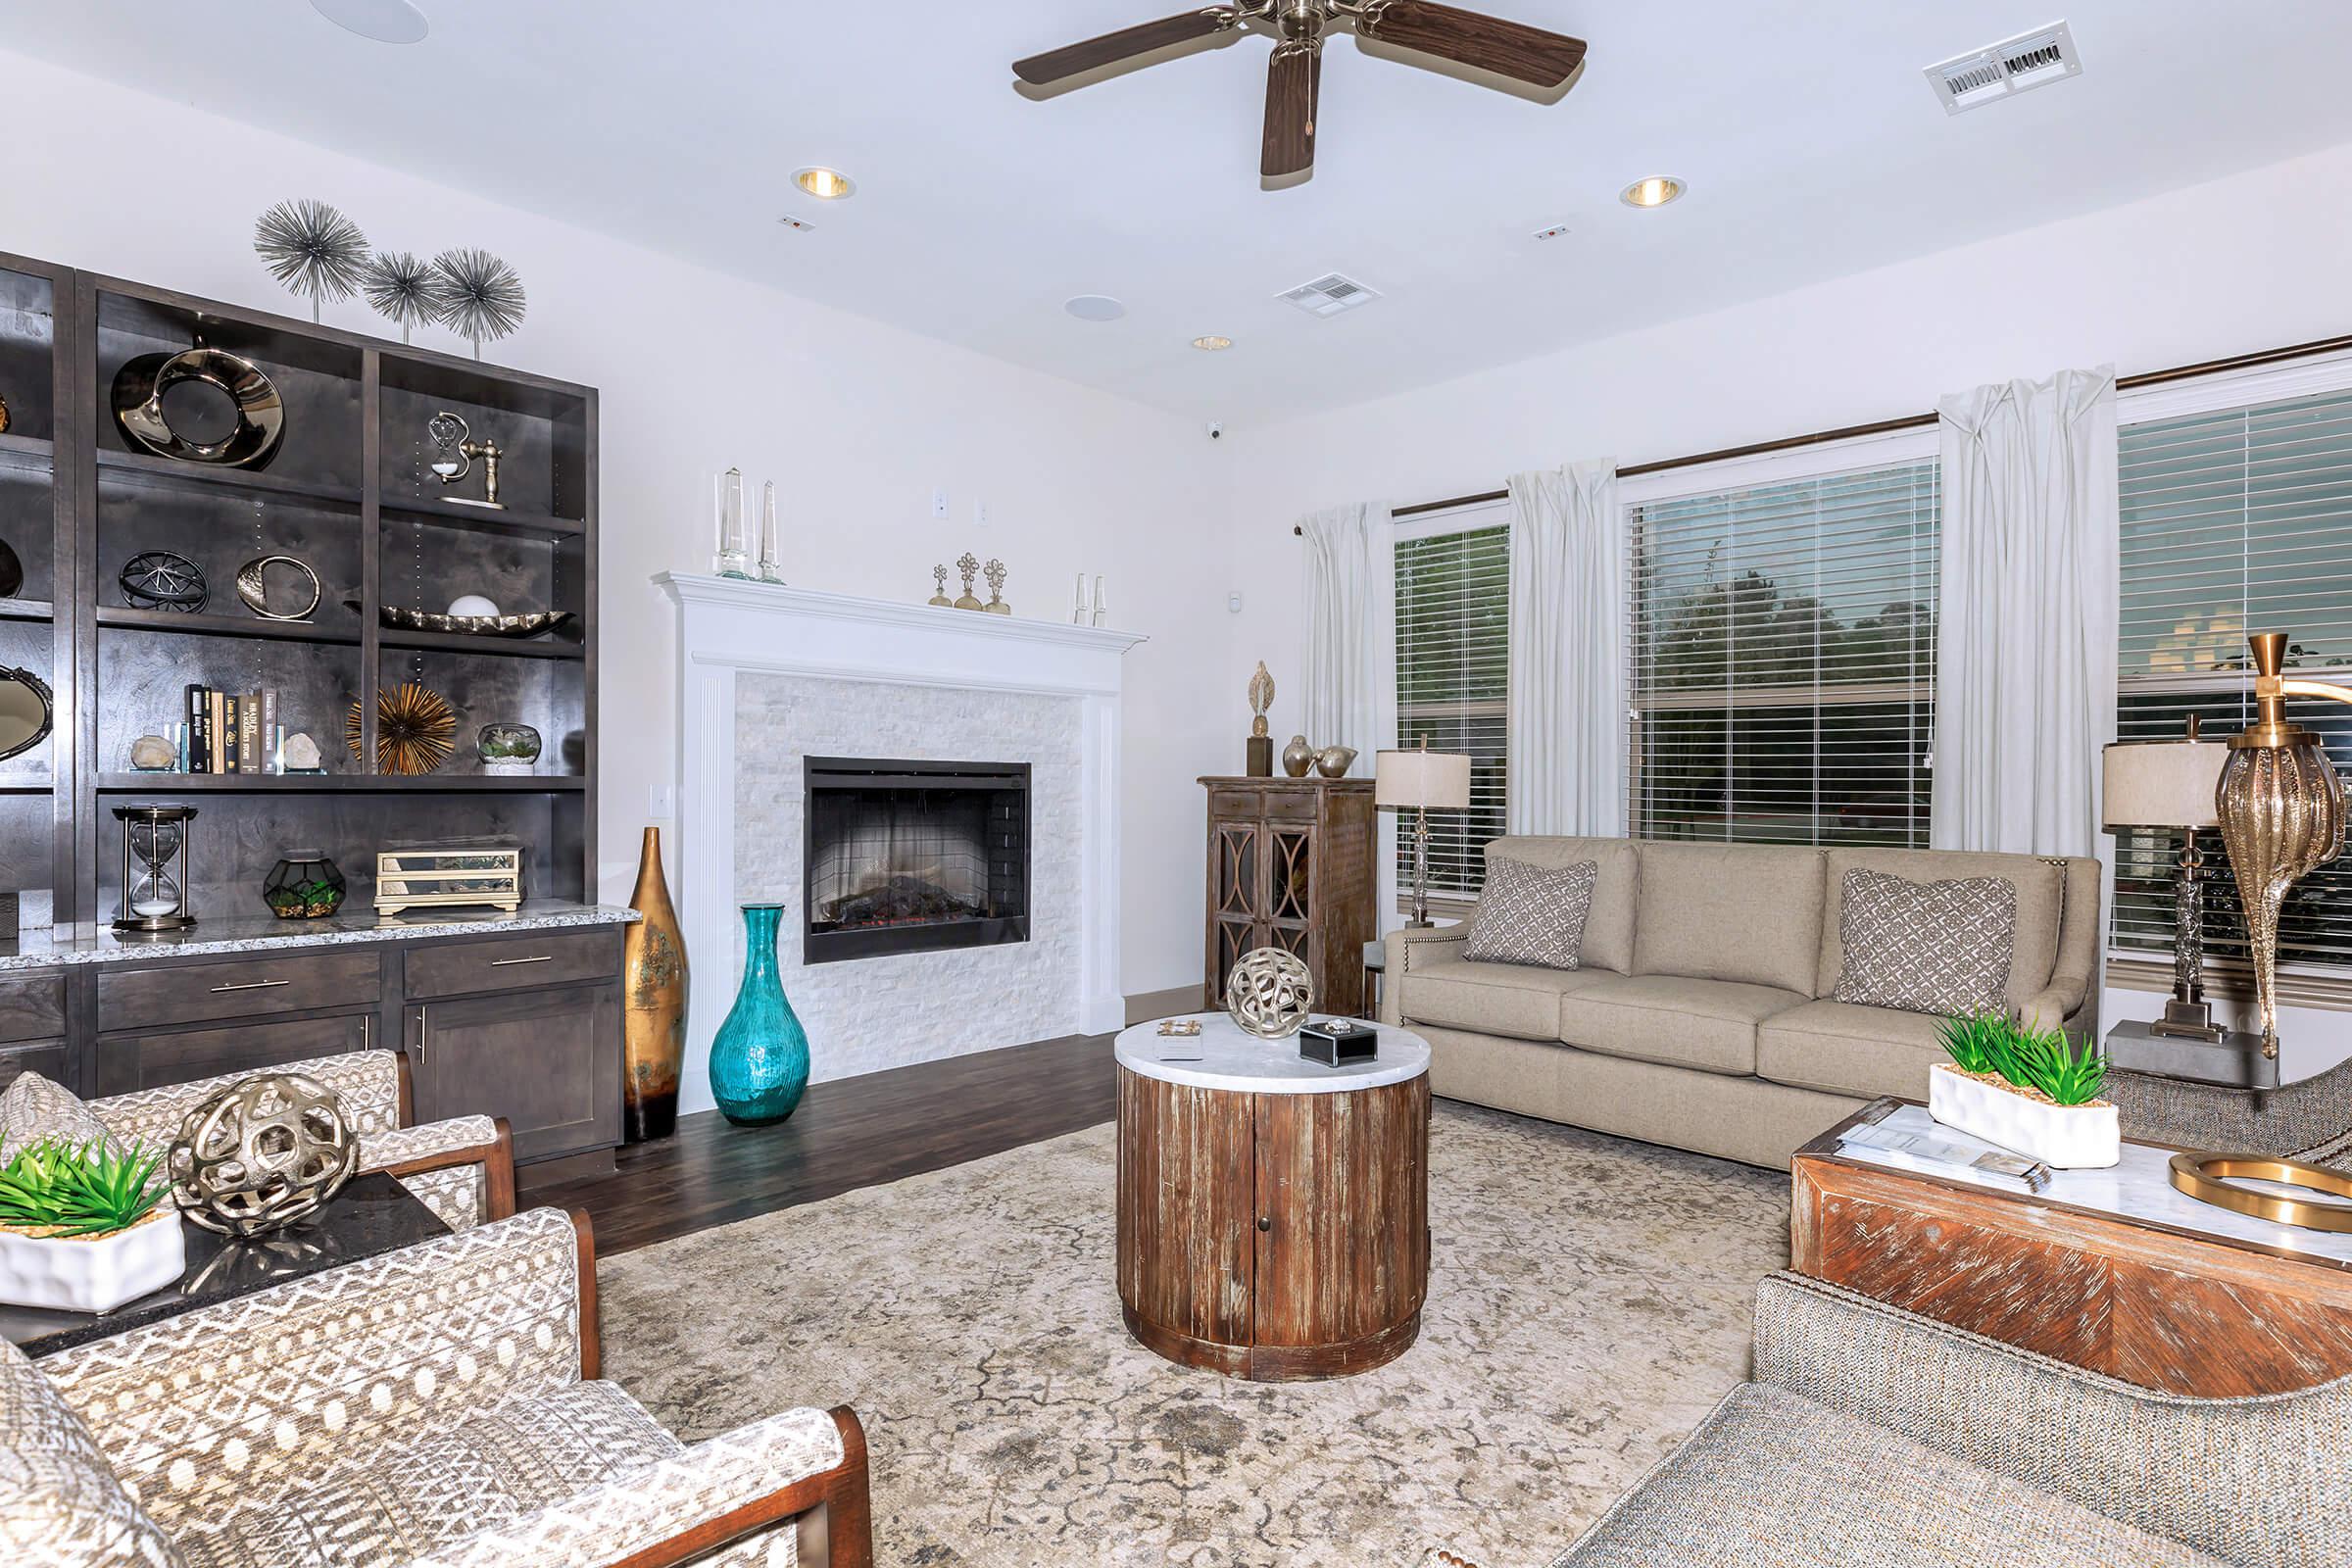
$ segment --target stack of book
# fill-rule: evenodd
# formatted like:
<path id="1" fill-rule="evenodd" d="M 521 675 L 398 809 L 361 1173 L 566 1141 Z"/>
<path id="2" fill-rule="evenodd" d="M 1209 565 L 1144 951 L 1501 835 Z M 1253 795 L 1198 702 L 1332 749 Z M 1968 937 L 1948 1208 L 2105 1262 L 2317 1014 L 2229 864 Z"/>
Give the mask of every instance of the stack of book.
<path id="1" fill-rule="evenodd" d="M 278 693 L 272 688 L 251 693 L 228 693 L 191 683 L 186 689 L 187 708 L 184 771 L 201 774 L 273 774 L 282 771 L 282 732 L 278 718 Z"/>

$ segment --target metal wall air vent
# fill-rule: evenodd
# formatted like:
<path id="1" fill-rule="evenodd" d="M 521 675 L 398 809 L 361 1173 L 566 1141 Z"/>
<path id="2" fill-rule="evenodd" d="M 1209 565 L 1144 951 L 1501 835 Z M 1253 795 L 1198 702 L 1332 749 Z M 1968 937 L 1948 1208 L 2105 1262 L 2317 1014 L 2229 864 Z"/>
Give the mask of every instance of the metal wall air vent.
<path id="1" fill-rule="evenodd" d="M 1378 291 L 1336 271 L 1281 293 L 1279 298 L 1316 317 L 1329 317 L 1369 304 L 1381 297 Z"/>
<path id="2" fill-rule="evenodd" d="M 1925 69 L 1926 77 L 1949 115 L 2012 97 L 2019 93 L 2080 74 L 2082 67 L 2069 24 L 2062 21 Z"/>

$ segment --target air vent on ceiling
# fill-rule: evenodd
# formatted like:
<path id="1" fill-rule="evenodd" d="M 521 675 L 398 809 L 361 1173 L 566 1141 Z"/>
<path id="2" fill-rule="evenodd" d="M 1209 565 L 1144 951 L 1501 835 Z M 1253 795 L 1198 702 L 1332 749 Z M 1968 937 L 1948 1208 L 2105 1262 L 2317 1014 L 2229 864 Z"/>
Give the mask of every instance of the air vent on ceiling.
<path id="1" fill-rule="evenodd" d="M 1310 314 L 1320 317 L 1329 317 L 1371 303 L 1380 297 L 1378 291 L 1337 272 L 1333 272 L 1282 293 L 1280 298 Z"/>
<path id="2" fill-rule="evenodd" d="M 1925 74 L 1947 113 L 1955 114 L 2081 74 L 2082 65 L 2069 24 L 2063 21 L 1927 68 Z"/>

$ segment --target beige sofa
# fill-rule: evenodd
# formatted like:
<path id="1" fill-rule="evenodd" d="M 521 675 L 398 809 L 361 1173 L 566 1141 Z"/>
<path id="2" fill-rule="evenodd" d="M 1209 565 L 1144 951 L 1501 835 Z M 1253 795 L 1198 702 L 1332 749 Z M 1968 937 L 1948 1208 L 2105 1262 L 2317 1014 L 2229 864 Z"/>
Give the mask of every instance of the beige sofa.
<path id="1" fill-rule="evenodd" d="M 1837 849 L 1517 836 L 1489 844 L 1487 857 L 1557 868 L 1592 860 L 1599 868 L 1576 970 L 1468 961 L 1460 956 L 1469 925 L 1393 933 L 1388 940 L 1382 1017 L 1427 1036 L 1433 1048 L 1432 1090 L 1442 1096 L 1766 1166 L 1787 1164 L 1794 1150 L 1850 1111 L 1885 1094 L 1925 1098 L 1928 1066 L 1939 1057 L 1936 1017 L 1831 1001 L 1841 968 L 1840 893 L 1847 870 L 1868 869 L 1920 881 L 1998 875 L 2018 889 L 2018 919 L 2006 999 L 2019 1013 L 2094 1037 L 2101 880 L 2096 860 L 1888 849 Z"/>

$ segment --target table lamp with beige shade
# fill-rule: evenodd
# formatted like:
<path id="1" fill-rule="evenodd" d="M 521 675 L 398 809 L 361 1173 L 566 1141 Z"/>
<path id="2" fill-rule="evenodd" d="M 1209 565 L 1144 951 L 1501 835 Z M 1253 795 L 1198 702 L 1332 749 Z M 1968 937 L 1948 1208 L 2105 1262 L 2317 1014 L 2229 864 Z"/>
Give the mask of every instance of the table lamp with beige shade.
<path id="1" fill-rule="evenodd" d="M 1413 897 L 1408 928 L 1425 930 L 1431 926 L 1428 910 L 1428 809 L 1466 809 L 1470 804 L 1471 759 L 1468 755 L 1430 752 L 1425 739 L 1416 750 L 1383 750 L 1376 755 L 1376 807 L 1412 810 L 1415 816 Z"/>
<path id="2" fill-rule="evenodd" d="M 2161 1018 L 2148 1024 L 2149 1033 L 2220 1044 L 2225 1032 L 2215 1024 L 2203 988 L 2204 865 L 2197 835 L 2220 825 L 2215 794 L 2230 750 L 2226 745 L 2200 739 L 2198 718 L 2191 714 L 2182 738 L 2112 743 L 2104 750 L 2103 811 L 2105 829 L 2153 828 L 2179 832 L 2180 840 L 2175 871 L 2174 993 Z"/>

